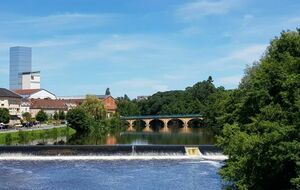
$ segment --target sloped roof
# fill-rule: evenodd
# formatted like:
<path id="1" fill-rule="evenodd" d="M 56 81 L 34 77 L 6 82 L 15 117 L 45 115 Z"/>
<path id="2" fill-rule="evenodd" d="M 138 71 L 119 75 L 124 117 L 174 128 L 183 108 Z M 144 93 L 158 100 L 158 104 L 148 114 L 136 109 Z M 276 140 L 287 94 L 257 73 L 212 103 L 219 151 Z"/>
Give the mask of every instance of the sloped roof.
<path id="1" fill-rule="evenodd" d="M 31 101 L 31 105 L 30 108 L 33 109 L 67 109 L 67 106 L 65 102 L 61 100 L 45 99 L 36 99 Z"/>
<path id="2" fill-rule="evenodd" d="M 23 98 L 21 96 L 9 90 L 4 88 L 0 88 L 0 97 L 8 97 L 19 98 Z"/>
<path id="3" fill-rule="evenodd" d="M 101 99 L 105 99 L 111 96 L 109 95 L 94 95 L 98 98 Z"/>
<path id="4" fill-rule="evenodd" d="M 16 93 L 20 95 L 31 95 L 37 92 L 41 91 L 41 89 L 18 89 L 20 90 L 15 90 L 15 94 Z"/>

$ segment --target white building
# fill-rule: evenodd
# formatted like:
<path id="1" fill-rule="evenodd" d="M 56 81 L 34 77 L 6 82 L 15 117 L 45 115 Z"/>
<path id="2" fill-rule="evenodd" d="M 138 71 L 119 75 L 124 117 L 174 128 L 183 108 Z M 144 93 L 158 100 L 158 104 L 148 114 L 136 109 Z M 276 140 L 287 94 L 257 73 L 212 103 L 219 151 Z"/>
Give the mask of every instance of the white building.
<path id="1" fill-rule="evenodd" d="M 15 93 L 4 88 L 0 88 L 0 108 L 5 108 L 9 110 L 10 115 L 20 115 L 20 109 L 21 101 L 22 97 Z"/>
<path id="2" fill-rule="evenodd" d="M 40 71 L 35 71 L 37 72 L 25 72 L 21 73 L 22 82 L 21 87 L 22 85 L 22 89 L 40 89 Z"/>
<path id="3" fill-rule="evenodd" d="M 21 90 L 15 90 L 15 92 L 21 96 L 22 96 L 23 99 L 57 99 L 55 95 L 55 94 L 52 93 L 44 89 L 23 89 Z"/>

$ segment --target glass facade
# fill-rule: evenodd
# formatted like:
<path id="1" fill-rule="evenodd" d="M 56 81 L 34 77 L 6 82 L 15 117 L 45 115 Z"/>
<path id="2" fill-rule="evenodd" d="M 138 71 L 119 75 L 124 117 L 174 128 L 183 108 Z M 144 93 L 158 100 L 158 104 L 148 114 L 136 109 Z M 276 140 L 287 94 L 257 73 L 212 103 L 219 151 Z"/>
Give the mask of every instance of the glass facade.
<path id="1" fill-rule="evenodd" d="M 10 65 L 9 82 L 9 86 L 10 90 L 22 89 L 22 76 L 21 74 L 24 72 L 31 72 L 32 64 L 32 48 L 28 47 L 24 47 L 19 46 L 15 47 L 11 47 L 10 50 Z"/>

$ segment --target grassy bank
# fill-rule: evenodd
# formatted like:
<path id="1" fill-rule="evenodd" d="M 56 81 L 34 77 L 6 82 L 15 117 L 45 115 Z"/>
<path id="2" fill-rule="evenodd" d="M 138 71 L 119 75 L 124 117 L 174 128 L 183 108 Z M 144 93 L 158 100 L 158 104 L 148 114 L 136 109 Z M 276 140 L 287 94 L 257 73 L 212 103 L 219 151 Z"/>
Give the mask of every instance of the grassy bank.
<path id="1" fill-rule="evenodd" d="M 75 133 L 75 130 L 71 128 L 67 127 L 60 127 L 62 128 L 43 129 L 39 130 L 27 131 L 17 131 L 5 133 L 0 133 L 0 144 L 3 145 L 25 144 L 32 141 L 37 140 L 41 140 L 41 142 L 45 141 L 47 139 L 55 139 L 59 137 L 66 136 L 70 136 Z"/>

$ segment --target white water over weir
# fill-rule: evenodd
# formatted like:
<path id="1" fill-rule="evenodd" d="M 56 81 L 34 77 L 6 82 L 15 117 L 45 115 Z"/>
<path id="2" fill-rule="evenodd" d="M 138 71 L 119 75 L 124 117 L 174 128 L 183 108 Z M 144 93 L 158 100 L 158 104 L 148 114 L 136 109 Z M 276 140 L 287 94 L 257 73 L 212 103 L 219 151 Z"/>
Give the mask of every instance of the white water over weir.
<path id="1" fill-rule="evenodd" d="M 205 160 L 222 161 L 228 158 L 224 155 L 223 155 L 219 149 L 212 145 L 196 145 L 192 146 L 176 145 L 115 145 L 111 146 L 101 145 L 100 146 L 96 145 L 69 145 L 57 146 L 53 145 L 51 146 L 0 146 L 0 160 L 39 160 L 43 161 L 60 160 L 177 160 L 182 159 Z"/>

